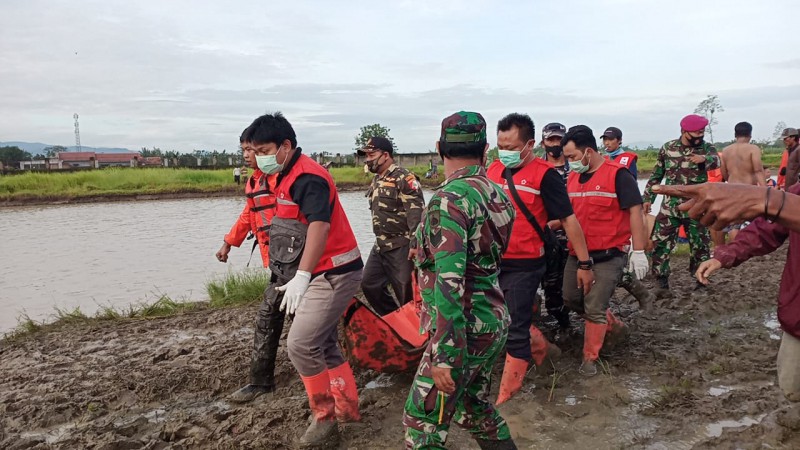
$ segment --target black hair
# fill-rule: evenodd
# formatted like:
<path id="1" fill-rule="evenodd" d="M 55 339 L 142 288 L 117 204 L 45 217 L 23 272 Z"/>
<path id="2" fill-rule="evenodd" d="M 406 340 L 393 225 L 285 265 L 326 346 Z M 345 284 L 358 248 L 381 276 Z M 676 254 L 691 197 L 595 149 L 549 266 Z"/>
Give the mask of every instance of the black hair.
<path id="1" fill-rule="evenodd" d="M 439 140 L 439 149 L 440 153 L 443 158 L 454 159 L 483 158 L 486 147 L 486 141 L 467 143 L 449 143 Z"/>
<path id="2" fill-rule="evenodd" d="M 519 136 L 523 142 L 527 142 L 527 141 L 535 138 L 535 126 L 533 120 L 527 114 L 511 113 L 504 117 L 499 122 L 498 120 L 497 129 L 498 133 L 502 131 L 508 131 L 515 126 L 519 129 Z"/>
<path id="3" fill-rule="evenodd" d="M 741 122 L 736 124 L 734 129 L 735 133 L 735 137 L 752 137 L 752 125 L 747 122 Z"/>
<path id="4" fill-rule="evenodd" d="M 246 139 L 246 135 L 248 134 L 248 130 L 250 129 L 250 126 L 249 126 L 243 130 L 239 138 L 239 141 L 240 145 L 244 143 Z"/>
<path id="5" fill-rule="evenodd" d="M 296 148 L 297 144 L 296 135 L 294 130 L 288 120 L 279 111 L 272 114 L 266 114 L 256 118 L 243 134 L 244 141 L 250 142 L 254 144 L 266 144 L 273 143 L 278 147 L 286 140 L 290 141 L 292 148 Z"/>
<path id="6" fill-rule="evenodd" d="M 578 125 L 570 128 L 562 139 L 561 145 L 565 147 L 568 142 L 572 141 L 578 149 L 584 151 L 587 147 L 597 151 L 598 149 L 596 139 L 591 129 L 585 125 Z"/>

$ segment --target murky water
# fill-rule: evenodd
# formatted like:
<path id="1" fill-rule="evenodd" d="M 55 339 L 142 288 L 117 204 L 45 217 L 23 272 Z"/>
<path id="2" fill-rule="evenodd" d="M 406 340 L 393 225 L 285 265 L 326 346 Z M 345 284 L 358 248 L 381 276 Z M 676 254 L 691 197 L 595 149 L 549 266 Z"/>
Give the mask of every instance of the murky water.
<path id="1" fill-rule="evenodd" d="M 182 300 L 206 300 L 205 283 L 230 271 L 243 271 L 250 256 L 252 240 L 232 250 L 228 265 L 217 262 L 214 255 L 222 243 L 222 239 L 244 206 L 242 198 L 212 198 L 207 199 L 44 206 L 0 209 L 0 333 L 13 329 L 22 313 L 36 320 L 45 320 L 52 317 L 55 307 L 68 310 L 78 307 L 89 315 L 102 306 L 124 307 L 132 303 L 153 301 L 163 295 Z M 374 241 L 367 204 L 363 192 L 343 192 L 341 200 L 358 240 L 362 255 L 366 258 Z M 261 263 L 257 251 L 249 266 L 258 268 Z"/>

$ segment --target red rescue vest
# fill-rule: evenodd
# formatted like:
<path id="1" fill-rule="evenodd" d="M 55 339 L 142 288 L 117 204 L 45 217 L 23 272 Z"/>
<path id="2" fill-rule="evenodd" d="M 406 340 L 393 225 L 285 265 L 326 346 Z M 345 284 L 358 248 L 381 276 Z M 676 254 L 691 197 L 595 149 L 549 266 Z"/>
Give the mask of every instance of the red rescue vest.
<path id="1" fill-rule="evenodd" d="M 495 160 L 488 168 L 487 175 L 489 179 L 502 187 L 512 200 L 516 211 L 516 219 L 513 225 L 508 247 L 502 259 L 536 259 L 544 256 L 545 252 L 543 243 L 539 235 L 522 212 L 510 193 L 504 174 L 506 168 L 499 160 Z M 541 195 L 541 186 L 543 178 L 548 169 L 553 169 L 553 165 L 541 159 L 536 158 L 513 175 L 514 184 L 520 197 L 543 229 L 546 225 L 548 218 Z"/>
<path id="2" fill-rule="evenodd" d="M 784 150 L 781 161 L 779 171 L 777 177 L 777 183 L 779 189 L 785 189 L 785 183 L 786 177 L 785 175 L 788 164 L 789 153 L 788 150 Z M 800 151 L 800 148 L 799 148 L 794 151 Z"/>
<path id="3" fill-rule="evenodd" d="M 629 169 L 630 169 L 633 163 L 637 161 L 638 155 L 634 153 L 630 152 L 622 152 L 613 158 L 613 161 L 624 166 Z"/>
<path id="4" fill-rule="evenodd" d="M 253 175 L 246 183 L 245 191 L 250 211 L 250 218 L 251 230 L 257 240 L 263 261 L 266 267 L 268 266 L 269 228 L 274 215 L 276 206 L 275 185 L 277 178 L 275 175 L 268 176 L 256 168 Z"/>
<path id="5" fill-rule="evenodd" d="M 313 275 L 318 274 L 360 259 L 361 255 L 354 234 L 343 209 L 333 180 L 329 172 L 306 155 L 301 154 L 289 172 L 285 174 L 277 188 L 277 197 L 276 216 L 281 218 L 299 221 L 308 225 L 306 217 L 301 212 L 298 204 L 293 202 L 290 193 L 292 185 L 301 174 L 312 174 L 321 177 L 328 183 L 329 191 L 329 201 L 332 206 L 332 210 L 329 234 L 324 251 L 317 265 L 313 271 Z"/>
<path id="6" fill-rule="evenodd" d="M 629 210 L 621 210 L 616 191 L 616 177 L 618 170 L 625 167 L 615 162 L 606 160 L 585 184 L 579 182 L 580 174 L 573 172 L 569 175 L 567 189 L 575 214 L 583 230 L 589 252 L 607 250 L 616 248 L 625 252 L 630 244 L 631 233 Z M 576 255 L 571 243 L 569 246 L 570 254 Z"/>

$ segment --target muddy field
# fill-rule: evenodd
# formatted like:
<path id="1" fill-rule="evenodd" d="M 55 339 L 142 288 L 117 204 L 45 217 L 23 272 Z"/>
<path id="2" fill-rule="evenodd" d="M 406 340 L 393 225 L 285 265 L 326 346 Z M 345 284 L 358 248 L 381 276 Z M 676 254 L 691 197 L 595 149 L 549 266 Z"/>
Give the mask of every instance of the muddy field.
<path id="1" fill-rule="evenodd" d="M 676 298 L 659 301 L 655 313 L 645 318 L 620 290 L 613 307 L 632 328 L 630 339 L 605 356 L 604 373 L 587 380 L 577 372 L 582 339 L 576 318 L 573 333 L 550 334 L 564 350 L 564 356 L 551 367 L 530 371 L 523 392 L 500 408 L 520 449 L 622 449 L 800 448 L 800 409 L 792 408 L 777 389 L 775 362 L 780 334 L 775 316 L 775 300 L 786 249 L 753 261 L 736 270 L 720 272 L 707 296 L 692 296 L 693 280 L 688 277 L 686 259 L 677 258 L 672 282 Z M 277 391 L 243 407 L 225 402 L 226 395 L 246 382 L 255 307 L 196 312 L 166 319 L 109 322 L 63 328 L 16 341 L 0 343 L 0 449 L 94 448 L 101 449 L 289 448 L 308 423 L 309 413 L 303 387 L 282 349 L 279 354 Z M 364 422 L 344 427 L 342 449 L 402 448 L 401 410 L 411 379 L 409 375 L 380 375 L 361 371 L 358 375 Z M 448 445 L 454 449 L 478 449 L 467 434 L 453 426 Z"/>

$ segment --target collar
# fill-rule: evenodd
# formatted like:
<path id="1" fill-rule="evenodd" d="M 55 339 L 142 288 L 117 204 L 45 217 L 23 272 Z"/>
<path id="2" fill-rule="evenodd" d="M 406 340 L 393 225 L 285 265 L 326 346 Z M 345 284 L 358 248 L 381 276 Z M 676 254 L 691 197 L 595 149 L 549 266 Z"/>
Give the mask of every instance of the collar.
<path id="1" fill-rule="evenodd" d="M 389 175 L 396 170 L 397 170 L 398 167 L 396 163 L 392 163 L 383 175 L 380 175 L 376 174 L 376 176 L 380 179 L 382 179 Z"/>
<path id="2" fill-rule="evenodd" d="M 469 177 L 474 176 L 486 176 L 486 170 L 483 166 L 477 165 L 473 165 L 471 166 L 466 166 L 453 172 L 447 179 L 437 187 L 437 189 L 441 188 L 453 181 L 457 179 Z"/>

